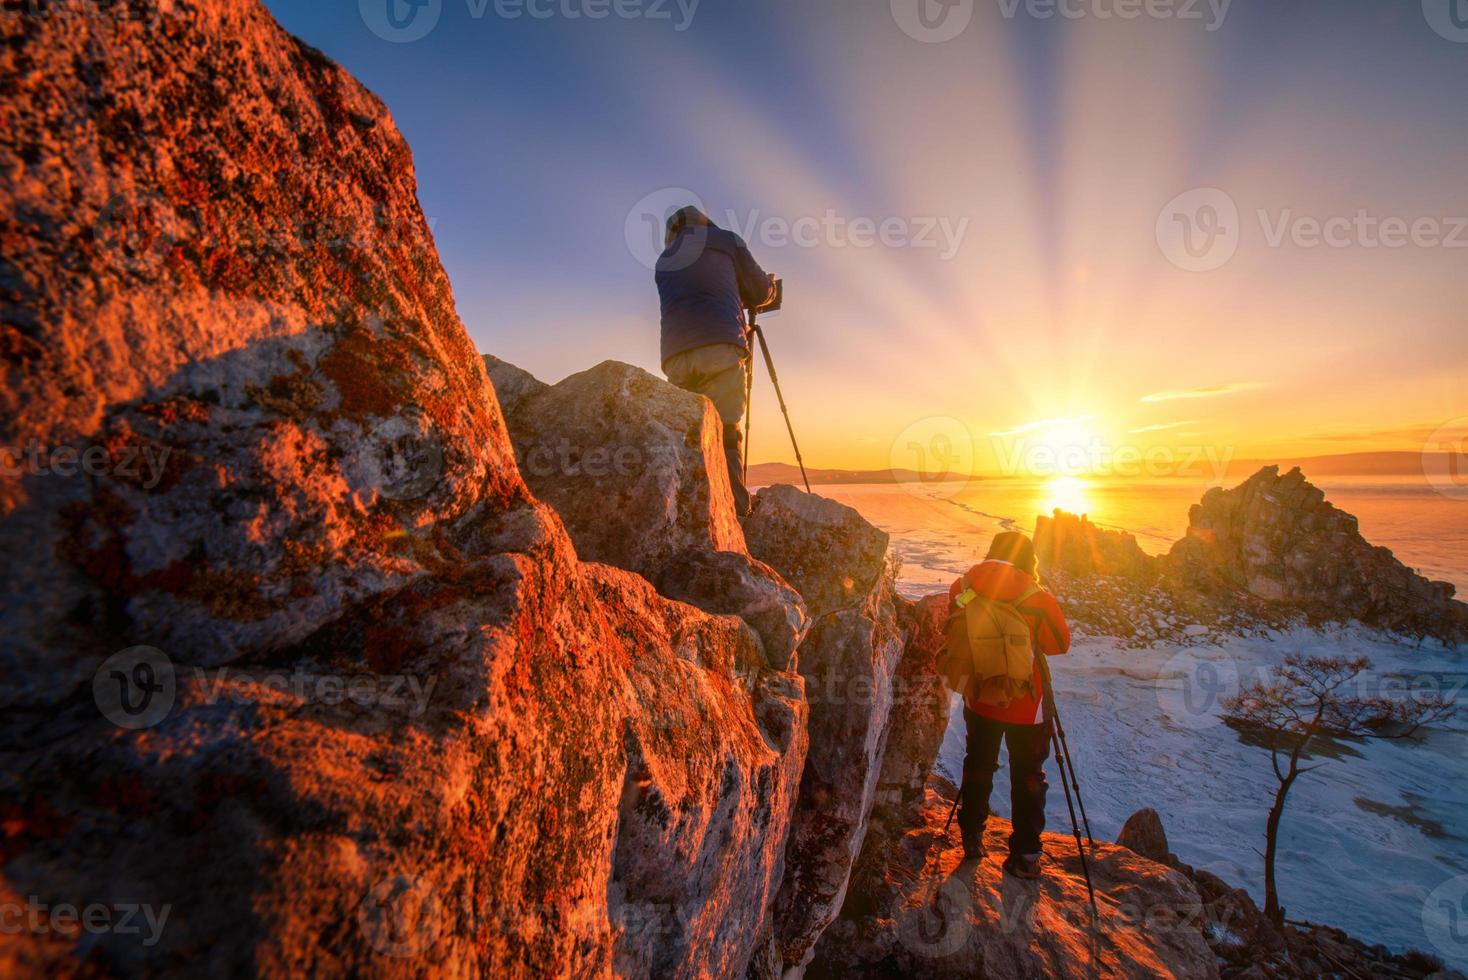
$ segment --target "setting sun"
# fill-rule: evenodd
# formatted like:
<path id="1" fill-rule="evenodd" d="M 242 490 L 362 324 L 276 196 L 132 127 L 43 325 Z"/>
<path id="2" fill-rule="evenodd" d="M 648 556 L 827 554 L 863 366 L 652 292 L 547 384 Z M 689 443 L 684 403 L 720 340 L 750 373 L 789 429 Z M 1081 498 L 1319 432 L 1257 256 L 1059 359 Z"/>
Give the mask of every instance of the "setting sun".
<path id="1" fill-rule="evenodd" d="M 1045 486 L 1042 506 L 1038 509 L 1041 514 L 1049 514 L 1058 509 L 1077 515 L 1085 515 L 1090 511 L 1087 493 L 1088 485 L 1085 480 L 1072 476 L 1062 476 L 1050 480 Z"/>

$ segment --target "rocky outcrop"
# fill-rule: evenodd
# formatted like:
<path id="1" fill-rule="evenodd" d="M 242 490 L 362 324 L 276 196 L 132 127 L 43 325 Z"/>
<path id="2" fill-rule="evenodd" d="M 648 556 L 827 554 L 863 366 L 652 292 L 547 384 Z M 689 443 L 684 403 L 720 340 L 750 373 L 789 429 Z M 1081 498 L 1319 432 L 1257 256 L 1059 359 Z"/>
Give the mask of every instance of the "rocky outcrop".
<path id="1" fill-rule="evenodd" d="M 808 978 L 983 978 L 994 980 L 1081 976 L 1153 978 L 1159 976 L 1206 978 L 1219 976 L 1199 922 L 1200 895 L 1185 875 L 1114 845 L 1100 842 L 1087 854 L 1100 914 L 1100 928 L 1092 929 L 1087 894 L 1074 837 L 1045 834 L 1046 874 L 1039 882 L 1023 882 L 1005 875 L 1000 868 L 1009 822 L 991 817 L 984 836 L 988 856 L 980 862 L 963 863 L 958 827 L 944 828 L 952 801 L 930 785 L 919 823 L 864 855 L 864 871 L 848 896 L 841 916 L 820 941 Z"/>
<path id="2" fill-rule="evenodd" d="M 647 577 L 666 595 L 714 613 L 738 615 L 755 631 L 771 666 L 786 670 L 810 623 L 800 594 L 768 566 L 750 557 L 733 503 L 722 446 L 722 425 L 709 400 L 677 388 L 634 366 L 608 361 L 550 387 L 500 360 L 489 371 L 515 398 L 513 410 L 507 410 L 508 426 L 522 474 L 537 497 L 550 504 L 562 517 L 582 559 L 612 564 Z"/>
<path id="3" fill-rule="evenodd" d="M 807 962 L 816 940 L 839 911 L 853 864 L 862 846 L 881 775 L 895 698 L 894 677 L 905 646 L 886 555 L 887 537 L 846 506 L 784 485 L 760 490 L 744 529 L 753 554 L 769 562 L 800 590 L 816 620 L 796 655 L 810 704 L 810 740 L 821 748 L 811 755 L 804 772 L 787 857 L 786 878 L 777 900 L 775 939 L 785 968 L 797 971 Z"/>
<path id="4" fill-rule="evenodd" d="M 1318 621 L 1355 619 L 1372 626 L 1417 636 L 1432 636 L 1451 643 L 1468 639 L 1468 605 L 1455 601 L 1453 585 L 1426 580 L 1398 561 L 1387 548 L 1373 547 L 1361 536 L 1356 518 L 1333 507 L 1297 468 L 1284 475 L 1271 465 L 1232 490 L 1212 489 L 1191 511 L 1187 536 L 1176 544 L 1164 562 L 1176 590 L 1241 594 L 1274 606 L 1295 609 Z"/>
<path id="5" fill-rule="evenodd" d="M 1101 576 L 1124 579 L 1144 587 L 1155 581 L 1159 572 L 1156 560 L 1142 551 L 1134 536 L 1126 532 L 1099 528 L 1086 517 L 1073 515 L 1056 509 L 1050 517 L 1038 516 L 1034 538 L 1035 554 L 1042 572 L 1049 577 L 1061 578 Z"/>
<path id="6" fill-rule="evenodd" d="M 1188 533 L 1163 557 L 1146 556 L 1129 534 L 1098 528 L 1082 517 L 1061 512 L 1038 518 L 1035 542 L 1041 571 L 1065 606 L 1071 622 L 1083 632 L 1113 636 L 1133 645 L 1197 642 L 1218 635 L 1287 627 L 1302 619 L 1318 623 L 1358 621 L 1377 628 L 1453 643 L 1468 641 L 1468 605 L 1454 600 L 1454 585 L 1424 579 L 1396 559 L 1389 549 L 1371 546 L 1360 534 L 1356 518 L 1337 509 L 1296 469 L 1281 477 L 1277 467 L 1267 467 L 1233 490 L 1213 488 L 1191 509 Z"/>
<path id="7" fill-rule="evenodd" d="M 0 974 L 688 976 L 739 974 L 767 938 L 809 727 L 801 677 L 771 669 L 749 627 L 661 596 L 639 575 L 579 559 L 559 516 L 526 489 L 482 361 L 462 328 L 416 197 L 410 153 L 381 103 L 318 52 L 286 35 L 255 0 L 174 0 L 155 22 L 66 15 L 1 17 L 0 74 L 8 94 L 0 216 L 4 445 L 37 445 L 35 467 L 0 477 L 0 544 L 11 557 L 0 576 L 5 633 L 0 741 L 0 895 L 21 905 L 150 909 L 164 920 L 153 944 L 124 931 L 6 930 L 0 936 Z M 703 500 L 706 542 L 738 548 L 737 526 L 716 520 Z M 61 449 L 91 460 L 81 472 Z"/>

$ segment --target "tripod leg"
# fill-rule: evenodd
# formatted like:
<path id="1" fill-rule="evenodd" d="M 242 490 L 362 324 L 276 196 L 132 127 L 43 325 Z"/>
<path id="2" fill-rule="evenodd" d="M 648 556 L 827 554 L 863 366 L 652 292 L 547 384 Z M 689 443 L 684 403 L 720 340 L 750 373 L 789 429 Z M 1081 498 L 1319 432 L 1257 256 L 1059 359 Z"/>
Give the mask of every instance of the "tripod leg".
<path id="1" fill-rule="evenodd" d="M 1072 803 L 1071 789 L 1063 756 L 1061 742 L 1058 735 L 1052 732 L 1052 740 L 1056 751 L 1059 770 L 1063 789 L 1090 901 L 1093 919 L 1093 924 L 1099 921 L 1099 914 L 1085 846 L 1082 840 L 1080 828 L 1077 822 L 1075 808 Z"/>
<path id="2" fill-rule="evenodd" d="M 743 481 L 748 487 L 748 470 L 751 440 L 752 420 L 753 363 L 746 368 L 744 442 L 741 464 Z"/>
<path id="3" fill-rule="evenodd" d="M 1094 839 L 1085 810 L 1078 779 L 1072 758 L 1068 749 L 1068 743 L 1063 729 L 1060 725 L 1058 718 L 1056 718 L 1056 726 L 1063 757 L 1063 764 L 1069 768 L 1071 781 L 1075 788 L 1075 796 L 1081 819 L 1087 839 L 1094 850 L 1095 844 Z"/>
<path id="4" fill-rule="evenodd" d="M 812 493 L 796 437 L 787 407 L 784 401 L 775 366 L 762 330 L 757 325 L 752 328 L 756 336 L 785 420 L 807 493 Z"/>

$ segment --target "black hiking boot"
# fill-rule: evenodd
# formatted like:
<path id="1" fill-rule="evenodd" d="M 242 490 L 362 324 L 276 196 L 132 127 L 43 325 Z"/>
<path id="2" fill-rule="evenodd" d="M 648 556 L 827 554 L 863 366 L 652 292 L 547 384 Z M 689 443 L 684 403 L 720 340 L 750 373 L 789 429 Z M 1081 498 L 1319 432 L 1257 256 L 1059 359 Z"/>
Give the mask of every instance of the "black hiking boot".
<path id="1" fill-rule="evenodd" d="M 1013 877 L 1024 880 L 1037 880 L 1041 878 L 1042 874 L 1040 866 L 1042 854 L 1027 855 L 1011 854 L 1003 864 L 1003 871 Z"/>
<path id="2" fill-rule="evenodd" d="M 964 833 L 962 842 L 963 850 L 963 861 L 966 863 L 982 861 L 985 855 L 985 851 L 981 834 L 970 835 Z"/>

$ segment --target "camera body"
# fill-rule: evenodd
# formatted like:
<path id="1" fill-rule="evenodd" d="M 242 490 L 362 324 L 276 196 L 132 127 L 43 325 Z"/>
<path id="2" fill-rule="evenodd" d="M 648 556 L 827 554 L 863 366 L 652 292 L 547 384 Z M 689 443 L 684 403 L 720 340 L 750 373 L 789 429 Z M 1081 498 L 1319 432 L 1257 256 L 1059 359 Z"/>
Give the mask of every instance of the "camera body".
<path id="1" fill-rule="evenodd" d="M 781 311 L 783 304 L 783 279 L 771 274 L 770 279 L 772 287 L 770 298 L 763 304 L 753 309 L 754 313 L 771 313 Z"/>

